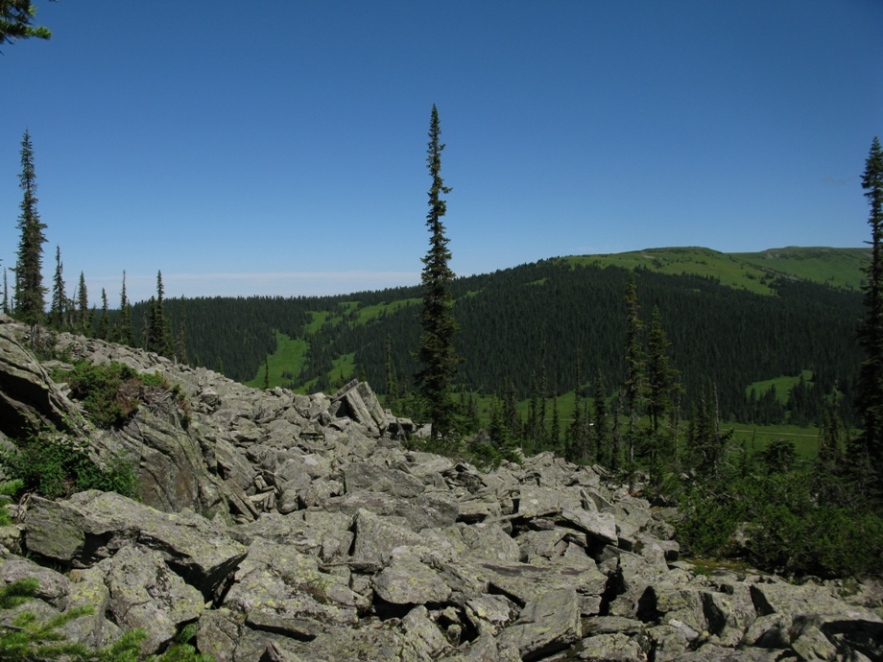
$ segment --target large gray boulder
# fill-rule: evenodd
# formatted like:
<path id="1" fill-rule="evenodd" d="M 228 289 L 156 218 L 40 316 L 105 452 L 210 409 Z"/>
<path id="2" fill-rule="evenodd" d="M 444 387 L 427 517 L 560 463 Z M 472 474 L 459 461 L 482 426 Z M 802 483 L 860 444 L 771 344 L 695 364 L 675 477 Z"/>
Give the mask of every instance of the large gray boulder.
<path id="1" fill-rule="evenodd" d="M 26 543 L 28 551 L 42 557 L 76 567 L 88 567 L 117 553 L 120 549 L 136 543 L 159 552 L 170 567 L 209 598 L 216 595 L 228 576 L 246 556 L 246 549 L 227 535 L 223 527 L 191 512 L 171 514 L 158 511 L 116 494 L 92 490 L 76 494 L 66 501 L 53 501 L 37 497 L 32 498 L 27 514 Z"/>
<path id="2" fill-rule="evenodd" d="M 576 591 L 571 588 L 557 588 L 540 593 L 527 602 L 522 610 L 519 618 L 501 633 L 501 642 L 517 648 L 523 660 L 531 660 L 540 659 L 554 652 L 565 649 L 580 639 L 582 635 L 580 615 Z"/>
<path id="3" fill-rule="evenodd" d="M 364 597 L 352 591 L 341 577 L 320 571 L 317 559 L 300 553 L 292 547 L 258 539 L 249 548 L 247 557 L 241 562 L 234 576 L 234 583 L 224 599 L 224 606 L 245 615 L 245 623 L 254 629 L 269 630 L 297 638 L 314 637 L 334 626 L 354 626 L 358 621 L 359 613 L 367 610 L 370 604 Z"/>
<path id="4" fill-rule="evenodd" d="M 125 629 L 140 628 L 146 630 L 147 636 L 142 643 L 142 652 L 150 653 L 167 644 L 177 633 L 180 626 L 197 619 L 204 608 L 204 599 L 201 593 L 169 568 L 159 551 L 144 548 L 138 545 L 132 545 L 123 548 L 111 558 L 104 560 L 94 568 L 105 575 L 104 582 L 108 589 L 109 599 L 106 608 L 112 616 L 113 622 Z"/>
<path id="5" fill-rule="evenodd" d="M 19 438 L 36 430 L 51 429 L 71 432 L 76 430 L 75 423 L 80 417 L 76 407 L 65 397 L 61 390 L 49 377 L 48 373 L 29 350 L 21 337 L 26 335 L 31 343 L 46 342 L 47 332 L 36 327 L 27 333 L 7 315 L 0 313 L 0 433 L 12 438 Z"/>

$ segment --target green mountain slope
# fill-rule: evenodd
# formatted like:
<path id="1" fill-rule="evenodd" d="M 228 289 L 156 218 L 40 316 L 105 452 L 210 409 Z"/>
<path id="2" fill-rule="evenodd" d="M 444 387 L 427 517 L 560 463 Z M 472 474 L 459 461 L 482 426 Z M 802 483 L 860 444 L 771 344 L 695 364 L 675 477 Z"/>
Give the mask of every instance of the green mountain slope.
<path id="1" fill-rule="evenodd" d="M 486 395 L 512 388 L 520 399 L 537 392 L 565 394 L 579 387 L 585 391 L 599 374 L 610 391 L 622 380 L 625 330 L 624 293 L 627 267 L 636 269 L 639 302 L 645 323 L 657 306 L 671 342 L 671 356 L 688 390 L 684 406 L 687 412 L 705 383 L 716 388 L 722 415 L 750 421 L 758 404 L 748 401 L 746 390 L 751 384 L 811 372 L 813 397 L 820 397 L 838 383 L 848 403 L 860 355 L 853 336 L 861 311 L 861 267 L 868 257 L 864 249 L 784 249 L 753 254 L 729 255 L 702 248 L 668 248 L 621 254 L 557 258 L 454 281 L 455 314 L 462 329 L 456 344 L 462 357 L 461 388 Z M 412 357 L 419 344 L 420 288 L 416 286 L 330 297 L 272 297 L 166 300 L 174 329 L 186 318 L 189 356 L 240 381 L 263 385 L 265 361 L 270 365 L 270 386 L 283 385 L 304 391 L 330 390 L 354 376 L 365 376 L 377 392 L 384 393 L 390 366 L 400 384 L 407 383 L 417 367 Z M 137 327 L 141 305 L 134 312 Z"/>
<path id="2" fill-rule="evenodd" d="M 650 249 L 614 254 L 565 257 L 560 259 L 571 264 L 606 266 L 617 266 L 630 269 L 641 268 L 673 275 L 693 275 L 716 278 L 724 285 L 761 294 L 774 294 L 775 290 L 768 284 L 776 279 L 784 277 L 857 290 L 862 282 L 862 268 L 869 263 L 870 248 L 789 247 L 753 253 L 723 253 L 702 247 L 675 247 Z"/>
<path id="3" fill-rule="evenodd" d="M 871 248 L 835 248 L 815 247 L 809 248 L 788 247 L 780 249 L 771 249 L 757 253 L 737 253 L 732 256 L 773 274 L 780 273 L 802 279 L 826 284 L 835 287 L 843 287 L 853 289 L 859 289 L 863 279 L 862 269 L 870 263 Z"/>

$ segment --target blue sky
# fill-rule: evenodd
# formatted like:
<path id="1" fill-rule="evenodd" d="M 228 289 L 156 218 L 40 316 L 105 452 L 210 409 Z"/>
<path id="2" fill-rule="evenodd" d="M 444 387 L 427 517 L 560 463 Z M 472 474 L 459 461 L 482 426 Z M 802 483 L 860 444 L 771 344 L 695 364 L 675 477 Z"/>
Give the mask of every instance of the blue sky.
<path id="1" fill-rule="evenodd" d="M 485 0 L 478 2 L 218 0 L 156 1 L 36 0 L 39 21 L 55 33 L 49 42 L 31 40 L 1 47 L 0 78 L 0 259 L 13 267 L 18 240 L 20 141 L 26 127 L 33 137 L 41 218 L 48 225 L 43 272 L 50 281 L 58 244 L 70 290 L 83 270 L 92 300 L 105 288 L 114 305 L 125 269 L 131 299 L 149 298 L 161 269 L 167 296 L 329 294 L 417 283 L 428 244 L 426 146 L 431 106 L 437 103 L 444 135 L 443 175 L 449 187 L 447 229 L 456 274 L 483 273 L 559 255 L 620 252 L 651 247 L 698 245 L 732 253 L 785 246 L 859 246 L 870 235 L 860 177 L 872 138 L 883 133 L 883 4 L 877 0 L 783 0 L 559 1 Z"/>

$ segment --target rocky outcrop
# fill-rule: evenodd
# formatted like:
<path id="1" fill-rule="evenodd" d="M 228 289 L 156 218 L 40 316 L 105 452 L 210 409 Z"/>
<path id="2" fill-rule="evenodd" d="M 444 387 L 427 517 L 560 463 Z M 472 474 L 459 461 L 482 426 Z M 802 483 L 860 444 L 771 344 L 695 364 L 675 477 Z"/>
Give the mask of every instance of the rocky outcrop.
<path id="1" fill-rule="evenodd" d="M 25 345 L 38 343 L 40 334 L 36 329 L 26 329 L 12 322 L 11 318 L 0 312 L 0 434 L 15 438 L 32 430 L 44 428 L 70 430 L 74 407 L 63 395 L 61 391 L 49 378 L 47 372 Z"/>
<path id="2" fill-rule="evenodd" d="M 185 624 L 196 623 L 198 648 L 219 661 L 382 660 L 740 660 L 883 659 L 880 591 L 845 592 L 838 584 L 794 585 L 776 577 L 725 572 L 705 577 L 679 558 L 673 531 L 645 501 L 606 481 L 602 471 L 543 454 L 487 472 L 440 456 L 408 450 L 398 438 L 415 427 L 383 410 L 367 384 L 353 382 L 332 396 L 252 390 L 206 370 L 183 367 L 151 354 L 63 334 L 57 342 L 73 359 L 122 362 L 139 371 L 159 371 L 185 392 L 190 413 L 160 404 L 143 407 L 121 430 L 96 430 L 81 422 L 74 431 L 101 462 L 121 457 L 133 463 L 140 479 L 141 503 L 110 493 L 88 491 L 57 502 L 36 497 L 14 511 L 20 524 L 0 535 L 0 582 L 37 577 L 41 591 L 28 607 L 43 618 L 89 603 L 95 611 L 64 626 L 69 637 L 95 646 L 114 641 L 126 628 L 145 628 L 144 652 L 162 651 Z M 77 409 L 17 338 L 26 330 L 1 319 L 0 385 L 27 381 L 27 389 L 2 392 L 25 420 L 38 419 L 44 424 L 77 417 Z M 3 432 L 15 437 L 15 426 L 4 423 Z"/>

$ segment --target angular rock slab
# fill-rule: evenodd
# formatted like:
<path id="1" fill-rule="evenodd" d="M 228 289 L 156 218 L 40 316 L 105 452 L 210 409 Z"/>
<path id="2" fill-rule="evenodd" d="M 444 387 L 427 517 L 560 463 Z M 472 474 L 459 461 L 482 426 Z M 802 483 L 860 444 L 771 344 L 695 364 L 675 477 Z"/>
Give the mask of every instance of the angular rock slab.
<path id="1" fill-rule="evenodd" d="M 505 629 L 500 636 L 500 641 L 504 644 L 511 644 L 519 650 L 523 660 L 539 659 L 549 654 L 566 648 L 581 638 L 582 632 L 579 606 L 576 591 L 568 588 L 550 590 L 540 594 L 526 604 L 516 622 Z"/>
<path id="2" fill-rule="evenodd" d="M 501 564 L 482 563 L 475 566 L 482 578 L 494 589 L 522 604 L 534 601 L 543 593 L 553 589 L 567 589 L 576 591 L 583 595 L 602 595 L 606 589 L 607 577 L 593 567 L 579 569 L 557 565 L 546 565 L 517 563 Z"/>
<path id="3" fill-rule="evenodd" d="M 419 546 L 423 544 L 424 538 L 411 530 L 395 523 L 395 518 L 378 516 L 368 510 L 360 509 L 355 518 L 356 535 L 353 553 L 353 559 L 358 562 L 383 565 L 390 560 L 393 549 L 400 546 Z"/>
<path id="4" fill-rule="evenodd" d="M 225 608 L 203 611 L 197 625 L 197 639 L 201 653 L 211 655 L 218 662 L 225 662 L 233 659 L 244 621 L 244 616 Z"/>
<path id="5" fill-rule="evenodd" d="M 404 659 L 423 660 L 435 660 L 450 648 L 450 644 L 436 624 L 430 620 L 426 607 L 421 605 L 411 610 L 402 620 L 402 625 L 405 631 L 405 640 L 403 644 L 403 655 Z"/>
<path id="6" fill-rule="evenodd" d="M 77 420 L 76 410 L 50 378 L 45 370 L 30 352 L 25 349 L 16 337 L 16 327 L 21 328 L 7 315 L 0 313 L 0 432 L 16 439 L 31 431 L 51 427 L 63 430 L 71 430 L 70 421 Z"/>
<path id="7" fill-rule="evenodd" d="M 648 658 L 649 642 L 642 636 L 631 637 L 623 633 L 610 633 L 584 638 L 577 646 L 572 658 L 576 660 L 597 661 L 617 660 L 619 662 L 645 662 Z"/>
<path id="8" fill-rule="evenodd" d="M 71 584 L 70 580 L 63 575 L 49 568 L 43 567 L 25 558 L 13 557 L 0 563 L 0 586 L 4 586 L 23 579 L 35 579 L 40 583 L 35 593 L 35 597 L 51 604 L 58 609 L 66 608 Z"/>
<path id="9" fill-rule="evenodd" d="M 420 605 L 431 603 L 442 603 L 448 600 L 451 594 L 451 589 L 444 581 L 441 576 L 428 566 L 414 558 L 396 559 L 375 577 L 373 582 L 375 591 L 380 598 L 389 603 L 403 605 L 411 604 Z"/>
<path id="10" fill-rule="evenodd" d="M 138 546 L 129 546 L 120 550 L 113 558 L 102 561 L 95 568 L 105 573 L 105 583 L 109 591 L 109 601 L 108 608 L 116 622 L 128 630 L 140 628 L 148 635 L 141 645 L 142 653 L 151 654 L 174 637 L 180 625 L 197 619 L 204 606 L 203 595 L 167 567 L 159 551 L 145 549 Z"/>
<path id="11" fill-rule="evenodd" d="M 337 576 L 319 571 L 317 559 L 302 554 L 292 547 L 258 539 L 249 548 L 248 555 L 237 570 L 234 583 L 225 598 L 224 605 L 230 609 L 245 614 L 245 623 L 257 629 L 272 631 L 301 639 L 314 638 L 332 626 L 352 627 L 358 620 L 358 612 L 367 610 L 369 604 L 367 600 L 353 591 Z"/>
<path id="12" fill-rule="evenodd" d="M 354 380 L 345 386 L 332 397 L 332 404 L 330 409 L 339 415 L 347 416 L 367 428 L 370 434 L 379 435 L 388 425 L 386 413 L 367 383 Z"/>
<path id="13" fill-rule="evenodd" d="M 294 660 L 301 662 L 315 662 L 372 661 L 410 662 L 412 658 L 404 656 L 405 634 L 392 618 L 391 620 L 360 628 L 341 628 L 321 634 L 312 641 L 299 643 L 296 647 Z"/>
<path id="14" fill-rule="evenodd" d="M 29 551 L 77 567 L 88 567 L 129 545 L 137 543 L 145 547 L 158 550 L 167 564 L 208 598 L 213 596 L 227 577 L 246 555 L 246 548 L 226 535 L 221 526 L 193 513 L 185 512 L 174 514 L 160 512 L 114 493 L 92 490 L 76 494 L 66 501 L 55 501 L 34 497 L 29 507 L 26 528 L 26 544 Z"/>

